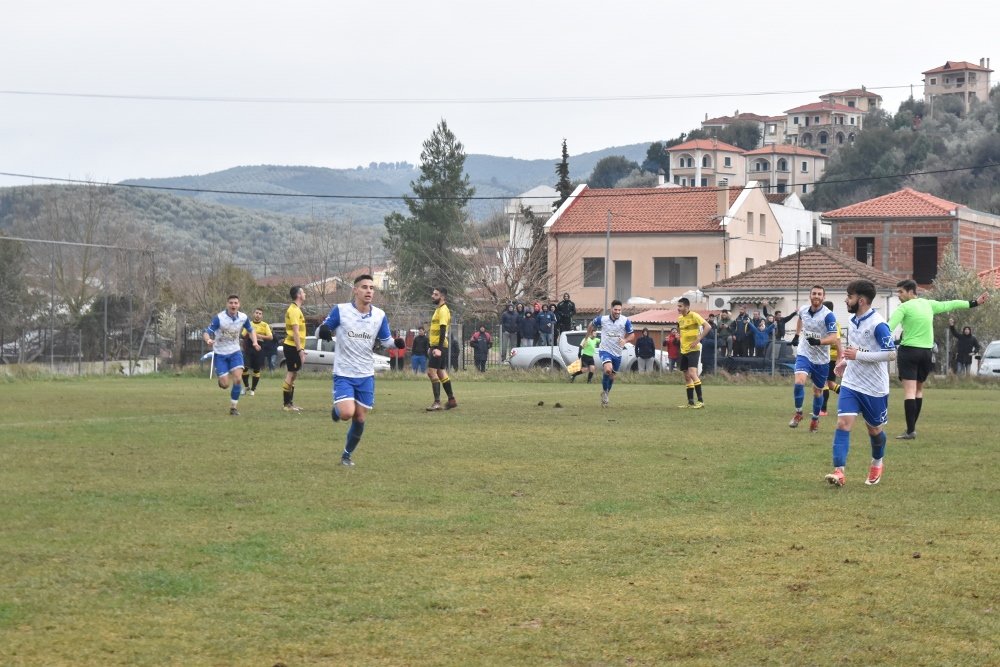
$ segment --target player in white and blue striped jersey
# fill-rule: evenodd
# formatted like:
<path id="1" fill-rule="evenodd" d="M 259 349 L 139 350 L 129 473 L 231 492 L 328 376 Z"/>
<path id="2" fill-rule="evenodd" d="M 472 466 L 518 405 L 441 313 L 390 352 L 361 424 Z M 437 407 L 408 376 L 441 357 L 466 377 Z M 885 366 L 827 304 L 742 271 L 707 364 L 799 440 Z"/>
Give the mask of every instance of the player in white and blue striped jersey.
<path id="1" fill-rule="evenodd" d="M 817 285 L 810 289 L 810 303 L 799 309 L 795 338 L 798 342 L 793 393 L 795 412 L 788 426 L 795 429 L 803 419 L 803 407 L 805 396 L 805 386 L 807 379 L 812 379 L 813 395 L 812 410 L 809 431 L 814 432 L 818 431 L 819 418 L 823 401 L 822 393 L 829 374 L 830 348 L 832 344 L 838 351 L 838 358 L 841 347 L 836 318 L 832 311 L 824 305 L 825 289 Z"/>
<path id="2" fill-rule="evenodd" d="M 375 288 L 373 277 L 366 274 L 357 277 L 354 282 L 352 301 L 335 305 L 319 329 L 318 336 L 326 340 L 336 336 L 333 376 L 333 407 L 331 413 L 333 421 L 351 420 L 341 461 L 343 465 L 354 466 L 352 456 L 362 437 L 368 412 L 374 407 L 374 372 L 373 347 L 376 340 L 389 350 L 395 347 L 385 312 L 372 305 Z"/>
<path id="3" fill-rule="evenodd" d="M 835 372 L 843 375 L 838 403 L 838 419 L 833 441 L 833 458 L 834 472 L 825 476 L 828 483 L 843 487 L 845 480 L 844 472 L 850 444 L 850 432 L 856 418 L 860 413 L 866 424 L 871 444 L 872 458 L 866 485 L 878 484 L 882 476 L 886 437 L 883 429 L 887 422 L 889 385 L 888 362 L 896 358 L 896 350 L 891 331 L 884 319 L 872 306 L 876 296 L 876 288 L 869 280 L 858 280 L 847 285 L 847 311 L 853 315 L 847 326 L 847 345 L 840 357 Z"/>

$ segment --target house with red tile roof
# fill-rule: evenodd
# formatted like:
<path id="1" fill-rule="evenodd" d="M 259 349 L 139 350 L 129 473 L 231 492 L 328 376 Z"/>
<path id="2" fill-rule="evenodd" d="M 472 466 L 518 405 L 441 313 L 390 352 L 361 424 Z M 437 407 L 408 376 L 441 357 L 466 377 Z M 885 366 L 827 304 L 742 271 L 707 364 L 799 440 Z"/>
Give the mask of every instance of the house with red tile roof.
<path id="1" fill-rule="evenodd" d="M 984 102 L 988 100 L 990 88 L 990 75 L 993 71 L 989 66 L 989 58 L 981 58 L 978 65 L 964 61 L 947 61 L 944 65 L 923 72 L 924 92 L 924 100 L 933 112 L 935 102 L 946 97 L 957 97 L 962 103 L 965 113 L 968 113 L 974 100 Z"/>
<path id="2" fill-rule="evenodd" d="M 746 182 L 744 150 L 713 138 L 687 141 L 667 149 L 670 161 L 670 171 L 674 184 L 682 186 L 721 187 L 742 187 Z"/>
<path id="3" fill-rule="evenodd" d="M 570 292 L 579 310 L 599 312 L 615 297 L 626 303 L 631 296 L 642 296 L 657 302 L 670 301 L 708 283 L 777 259 L 781 233 L 762 188 L 660 188 L 592 189 L 582 184 L 546 223 L 550 295 Z"/>
<path id="4" fill-rule="evenodd" d="M 879 95 L 866 90 L 864 86 L 859 89 L 853 89 L 837 92 L 833 92 L 820 96 L 820 100 L 850 107 L 856 108 L 864 113 L 881 108 L 883 98 Z"/>
<path id="5" fill-rule="evenodd" d="M 833 102 L 822 101 L 793 108 L 786 111 L 787 121 L 787 137 L 792 144 L 816 150 L 823 154 L 828 154 L 843 146 L 852 144 L 863 125 L 864 112 L 857 108 Z"/>
<path id="6" fill-rule="evenodd" d="M 846 285 L 854 280 L 867 279 L 874 283 L 878 294 L 875 305 L 886 317 L 899 304 L 895 286 L 899 279 L 895 276 L 858 261 L 849 255 L 829 247 L 814 246 L 727 279 L 714 282 L 701 288 L 706 297 L 708 308 L 736 311 L 741 305 L 754 306 L 766 304 L 770 312 L 779 310 L 786 315 L 808 303 L 810 289 L 815 284 L 825 288 L 828 300 L 833 302 L 838 320 L 844 322 L 849 318 L 844 301 Z M 794 331 L 794 320 L 787 330 Z"/>
<path id="7" fill-rule="evenodd" d="M 996 266 L 1000 261 L 1000 216 L 971 209 L 960 204 L 908 188 L 823 213 L 821 219 L 831 224 L 831 245 L 865 263 L 896 276 L 898 280 L 912 279 L 922 286 L 929 286 L 936 276 L 939 265 L 946 252 L 954 253 L 959 264 L 969 270 L 979 272 Z"/>
<path id="8" fill-rule="evenodd" d="M 821 153 L 799 146 L 784 144 L 770 144 L 754 150 L 745 152 L 744 157 L 747 164 L 747 179 L 767 184 L 771 192 L 805 194 L 811 191 L 814 185 L 825 173 L 828 157 Z"/>

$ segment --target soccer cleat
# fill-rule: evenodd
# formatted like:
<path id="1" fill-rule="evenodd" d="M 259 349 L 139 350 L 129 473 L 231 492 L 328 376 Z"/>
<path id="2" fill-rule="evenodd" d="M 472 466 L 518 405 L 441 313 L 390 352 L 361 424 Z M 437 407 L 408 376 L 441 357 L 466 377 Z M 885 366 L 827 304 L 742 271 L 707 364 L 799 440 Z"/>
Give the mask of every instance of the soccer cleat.
<path id="1" fill-rule="evenodd" d="M 255 395 L 255 391 L 253 390 L 251 390 L 248 392 L 250 396 L 254 396 Z"/>
<path id="2" fill-rule="evenodd" d="M 244 385 L 241 389 L 241 395 L 246 395 L 248 391 L 247 387 L 245 386 Z"/>
<path id="3" fill-rule="evenodd" d="M 796 412 L 793 417 L 790 421 L 788 425 L 791 428 L 796 428 L 803 419 L 803 414 L 800 412 Z"/>
<path id="4" fill-rule="evenodd" d="M 341 466 L 354 467 L 354 463 L 350 456 L 342 456 L 341 461 Z"/>
<path id="5" fill-rule="evenodd" d="M 865 482 L 866 485 L 875 485 L 879 483 L 882 475 L 883 470 L 883 466 L 878 466 L 872 465 L 869 470 L 868 477 Z"/>
<path id="6" fill-rule="evenodd" d="M 703 409 L 705 406 L 703 402 L 699 401 L 698 401 L 688 407 L 692 408 L 690 409 Z"/>
<path id="7" fill-rule="evenodd" d="M 687 409 L 692 408 L 694 407 L 694 403 L 688 403 L 676 406 L 680 409 Z"/>
<path id="8" fill-rule="evenodd" d="M 912 440 L 916 439 L 916 432 L 907 432 L 897 436 L 896 437 L 897 440 Z"/>
<path id="9" fill-rule="evenodd" d="M 824 409 L 819 412 L 819 416 L 823 417 L 824 416 L 828 416 L 828 414 L 827 410 Z"/>
<path id="10" fill-rule="evenodd" d="M 819 421 L 817 418 L 813 418 L 810 420 L 809 431 L 810 433 L 814 433 L 818 432 L 819 428 Z"/>
<path id="11" fill-rule="evenodd" d="M 285 404 L 282 409 L 287 412 L 301 412 L 303 409 L 293 404 Z"/>
<path id="12" fill-rule="evenodd" d="M 442 407 L 439 401 L 434 401 L 431 405 L 426 408 L 426 411 L 438 411 L 442 410 Z"/>
<path id="13" fill-rule="evenodd" d="M 840 487 L 844 486 L 845 482 L 845 477 L 844 472 L 838 469 L 835 469 L 832 474 L 828 474 L 824 477 L 829 484 Z"/>
<path id="14" fill-rule="evenodd" d="M 601 394 L 601 403 L 602 407 L 608 407 L 609 401 L 609 397 L 608 393 L 605 389 Z"/>
<path id="15" fill-rule="evenodd" d="M 458 407 L 457 401 L 454 397 L 450 397 L 447 401 L 445 405 L 445 410 L 450 410 Z"/>
<path id="16" fill-rule="evenodd" d="M 237 408 L 235 407 L 231 407 L 229 413 L 232 416 L 239 416 L 240 414 Z"/>

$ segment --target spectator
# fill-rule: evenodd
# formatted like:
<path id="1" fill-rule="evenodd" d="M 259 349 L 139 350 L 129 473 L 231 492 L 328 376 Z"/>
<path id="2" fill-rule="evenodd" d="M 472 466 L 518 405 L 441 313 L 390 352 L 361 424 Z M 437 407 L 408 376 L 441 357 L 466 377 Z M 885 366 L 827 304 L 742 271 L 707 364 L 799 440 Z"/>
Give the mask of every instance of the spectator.
<path id="1" fill-rule="evenodd" d="M 538 323 L 531 309 L 524 309 L 524 315 L 519 322 L 519 330 L 521 341 L 521 345 L 527 347 L 533 347 L 538 334 Z"/>
<path id="2" fill-rule="evenodd" d="M 544 346 L 550 346 L 554 343 L 553 334 L 557 317 L 554 312 L 554 307 L 547 304 L 542 306 L 536 317 L 538 331 L 539 345 Z"/>
<path id="3" fill-rule="evenodd" d="M 643 373 L 651 371 L 654 367 L 654 360 L 656 349 L 655 343 L 649 335 L 649 328 L 643 328 L 640 335 L 635 341 L 635 351 L 638 361 L 638 370 Z"/>
<path id="4" fill-rule="evenodd" d="M 405 347 L 405 339 L 402 334 L 401 330 L 395 332 L 394 339 L 394 347 L 388 350 L 390 361 L 390 369 L 396 371 L 401 371 L 404 369 Z"/>
<path id="5" fill-rule="evenodd" d="M 971 372 L 972 355 L 980 352 L 980 345 L 978 341 L 972 334 L 971 328 L 967 326 L 963 328 L 961 334 L 956 330 L 954 318 L 949 318 L 949 330 L 956 340 L 956 354 L 954 370 L 958 375 L 967 375 Z"/>
<path id="6" fill-rule="evenodd" d="M 520 303 L 515 303 L 515 311 L 517 318 L 518 327 L 517 342 L 516 346 L 520 346 L 524 345 L 520 327 L 521 327 L 521 321 L 525 315 L 525 309 L 524 304 Z"/>
<path id="7" fill-rule="evenodd" d="M 511 348 L 517 346 L 519 337 L 518 316 L 513 303 L 509 303 L 500 318 L 502 333 L 501 347 L 503 360 L 507 358 Z"/>
<path id="8" fill-rule="evenodd" d="M 492 346 L 492 338 L 490 333 L 486 331 L 485 325 L 480 325 L 479 329 L 473 335 L 469 343 L 473 350 L 474 362 L 477 369 L 481 372 L 485 372 L 488 359 L 489 351 Z"/>
<path id="9" fill-rule="evenodd" d="M 575 303 L 571 300 L 568 292 L 563 294 L 563 299 L 556 307 L 558 327 L 556 332 L 556 336 L 563 332 L 572 330 L 572 320 L 576 313 L 576 308 Z"/>
<path id="10" fill-rule="evenodd" d="M 419 327 L 417 335 L 415 335 L 411 344 L 411 367 L 414 373 L 423 374 L 427 372 L 427 368 L 429 345 L 429 340 L 426 334 L 425 327 Z"/>
<path id="11" fill-rule="evenodd" d="M 670 330 L 667 337 L 664 341 L 663 346 L 666 349 L 668 357 L 668 371 L 675 371 L 680 355 L 681 342 L 676 326 Z"/>
<path id="12" fill-rule="evenodd" d="M 719 357 L 733 356 L 733 323 L 731 319 L 729 310 L 722 310 L 719 318 L 717 334 L 717 345 Z"/>
<path id="13" fill-rule="evenodd" d="M 713 325 L 709 330 L 702 340 L 702 353 L 701 358 L 702 374 L 710 374 L 715 372 L 716 364 L 717 328 Z M 709 314 L 709 325 L 713 324 L 713 315 Z"/>
<path id="14" fill-rule="evenodd" d="M 738 314 L 733 323 L 734 349 L 733 356 L 742 357 L 750 356 L 749 351 L 753 335 L 750 331 L 750 319 L 746 312 L 746 306 L 741 306 Z"/>
<path id="15" fill-rule="evenodd" d="M 773 314 L 773 320 L 776 325 L 776 339 L 783 340 L 786 334 L 786 324 L 798 314 L 797 311 L 787 316 L 783 316 L 781 310 L 775 310 Z M 769 316 L 766 303 L 763 306 L 763 312 L 765 317 Z"/>

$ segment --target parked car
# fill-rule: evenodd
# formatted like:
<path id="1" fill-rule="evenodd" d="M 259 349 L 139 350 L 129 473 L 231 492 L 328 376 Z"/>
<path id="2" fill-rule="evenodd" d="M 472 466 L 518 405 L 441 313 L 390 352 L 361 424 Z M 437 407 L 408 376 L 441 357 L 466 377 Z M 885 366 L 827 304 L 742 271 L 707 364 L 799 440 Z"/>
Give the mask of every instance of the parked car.
<path id="1" fill-rule="evenodd" d="M 764 357 L 728 357 L 724 359 L 719 359 L 719 364 L 723 369 L 732 374 L 737 373 L 765 373 L 770 374 L 772 370 L 772 356 L 775 352 L 773 346 L 776 341 L 772 341 L 766 346 Z M 779 340 L 778 344 L 777 357 L 774 361 L 774 371 L 781 375 L 791 375 L 795 373 L 796 352 L 797 348 L 787 341 Z"/>
<path id="2" fill-rule="evenodd" d="M 977 373 L 977 377 L 987 377 L 1000 379 L 1000 340 L 994 340 L 988 344 L 983 352 L 979 357 L 979 365 Z"/>
<path id="3" fill-rule="evenodd" d="M 303 371 L 324 371 L 332 374 L 335 355 L 336 339 L 326 341 L 313 336 L 307 336 L 305 340 L 305 350 L 306 354 L 303 364 Z M 389 357 L 373 353 L 374 369 L 376 373 L 387 372 L 390 368 Z M 278 365 L 282 370 L 285 366 L 284 347 L 280 346 L 278 350 Z"/>
<path id="4" fill-rule="evenodd" d="M 554 366 L 563 370 L 578 358 L 580 345 L 586 334 L 584 330 L 562 332 L 556 344 L 551 346 L 515 347 L 510 351 L 506 363 L 515 369 L 548 368 Z M 623 348 L 621 367 L 621 371 L 636 371 L 638 367 L 638 362 L 635 355 L 634 345 L 630 343 Z M 654 370 L 659 371 L 666 362 L 665 352 L 657 351 L 654 361 Z"/>

